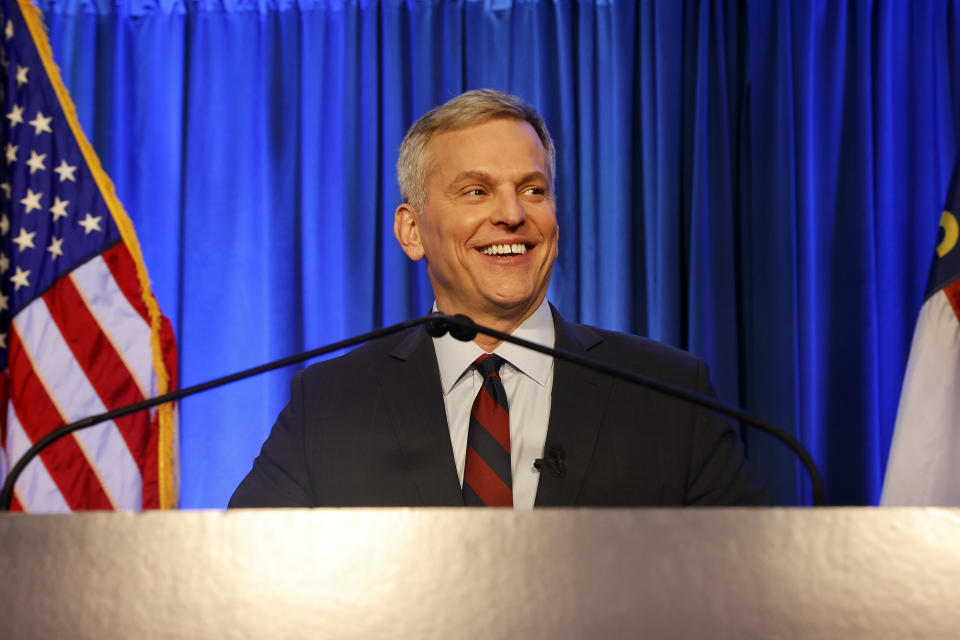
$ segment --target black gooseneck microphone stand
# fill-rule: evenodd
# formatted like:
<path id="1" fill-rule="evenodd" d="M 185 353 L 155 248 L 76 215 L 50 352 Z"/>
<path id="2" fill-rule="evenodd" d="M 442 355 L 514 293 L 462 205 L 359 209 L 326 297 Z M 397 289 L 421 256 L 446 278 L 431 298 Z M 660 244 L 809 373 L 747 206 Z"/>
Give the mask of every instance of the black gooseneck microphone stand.
<path id="1" fill-rule="evenodd" d="M 266 372 L 336 351 L 423 324 L 429 335 L 438 338 L 449 331 L 452 337 L 462 341 L 470 341 L 480 333 L 594 370 L 602 372 L 613 377 L 670 395 L 717 412 L 773 435 L 793 450 L 803 463 L 811 479 L 814 506 L 824 506 L 824 495 L 821 477 L 812 457 L 803 445 L 791 435 L 753 416 L 710 397 L 594 361 L 570 352 L 554 349 L 475 324 L 469 317 L 462 315 L 431 314 L 376 330 L 322 347 L 284 358 L 226 376 L 174 391 L 107 412 L 82 419 L 55 429 L 34 443 L 12 467 L 0 492 L 0 511 L 9 511 L 16 481 L 27 465 L 43 449 L 60 438 L 76 431 L 139 411 L 147 409 Z"/>

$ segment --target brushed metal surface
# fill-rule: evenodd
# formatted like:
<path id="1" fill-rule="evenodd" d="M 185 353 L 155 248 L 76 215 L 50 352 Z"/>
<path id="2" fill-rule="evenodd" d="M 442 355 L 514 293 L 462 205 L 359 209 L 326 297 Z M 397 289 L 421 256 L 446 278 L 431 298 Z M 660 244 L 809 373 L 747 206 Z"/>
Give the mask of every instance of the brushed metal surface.
<path id="1" fill-rule="evenodd" d="M 578 510 L 533 511 L 433 509 L 302 510 L 125 514 L 89 513 L 66 516 L 0 514 L 0 589 L 4 606 L 0 635 L 12 638 L 576 638 L 661 637 L 761 638 L 956 638 L 960 628 L 960 509 Z"/>

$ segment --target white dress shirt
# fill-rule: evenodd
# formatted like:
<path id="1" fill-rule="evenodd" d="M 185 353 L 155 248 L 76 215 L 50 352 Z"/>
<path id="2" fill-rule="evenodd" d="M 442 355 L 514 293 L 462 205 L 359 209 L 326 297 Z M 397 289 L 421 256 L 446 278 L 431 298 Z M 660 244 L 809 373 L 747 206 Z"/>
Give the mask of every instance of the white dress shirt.
<path id="1" fill-rule="evenodd" d="M 533 467 L 534 459 L 542 457 L 550 414 L 553 376 L 553 358 L 503 341 L 493 352 L 506 361 L 501 368 L 500 376 L 507 395 L 509 406 L 513 502 L 516 509 L 533 509 L 540 473 Z M 446 414 L 457 471 L 462 487 L 470 414 L 475 398 L 482 385 L 482 377 L 471 365 L 484 351 L 474 342 L 462 342 L 447 335 L 433 339 L 441 378 Z M 555 345 L 555 329 L 549 305 L 544 301 L 533 314 L 511 334 L 516 337 L 551 347 Z"/>

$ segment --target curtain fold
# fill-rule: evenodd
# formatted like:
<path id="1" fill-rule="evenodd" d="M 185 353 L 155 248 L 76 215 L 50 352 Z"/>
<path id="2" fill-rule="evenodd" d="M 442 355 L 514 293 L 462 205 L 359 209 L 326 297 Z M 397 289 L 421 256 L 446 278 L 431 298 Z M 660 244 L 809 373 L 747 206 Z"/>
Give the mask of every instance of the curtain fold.
<path id="1" fill-rule="evenodd" d="M 761 2 L 558 0 L 41 1 L 54 51 L 85 128 L 137 227 L 156 295 L 177 329 L 183 386 L 424 313 L 433 301 L 424 265 L 409 262 L 393 240 L 396 153 L 406 128 L 429 108 L 469 88 L 489 87 L 517 93 L 541 110 L 557 142 L 560 252 L 549 297 L 569 319 L 651 336 L 690 350 L 708 361 L 719 395 L 796 434 L 810 448 L 825 474 L 829 502 L 866 505 L 877 501 L 912 329 L 918 311 L 960 127 L 960 51 L 953 35 L 960 32 L 958 0 Z M 287 396 L 291 368 L 184 401 L 181 409 L 182 507 L 221 507 L 248 468 Z M 787 450 L 766 436 L 744 433 L 751 459 L 780 504 L 809 502 L 808 481 Z"/>

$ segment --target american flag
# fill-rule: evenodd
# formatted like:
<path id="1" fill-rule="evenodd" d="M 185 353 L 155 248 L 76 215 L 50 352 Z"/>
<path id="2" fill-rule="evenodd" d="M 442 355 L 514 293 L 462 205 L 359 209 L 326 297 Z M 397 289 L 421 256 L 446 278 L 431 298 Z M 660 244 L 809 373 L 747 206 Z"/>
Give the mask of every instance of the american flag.
<path id="1" fill-rule="evenodd" d="M 171 326 L 161 314 L 150 288 L 135 232 L 79 123 L 71 100 L 54 63 L 40 12 L 26 0 L 2 0 L 0 63 L 5 80 L 0 88 L 4 115 L 0 229 L 0 408 L 0 482 L 19 457 L 36 441 L 55 427 L 172 390 L 176 381 L 175 346 Z M 13 509 L 34 512 L 63 512 L 86 509 L 174 508 L 177 494 L 175 413 L 169 404 L 149 412 L 144 411 L 71 434 L 48 447 L 25 469 L 16 486 Z"/>

